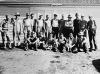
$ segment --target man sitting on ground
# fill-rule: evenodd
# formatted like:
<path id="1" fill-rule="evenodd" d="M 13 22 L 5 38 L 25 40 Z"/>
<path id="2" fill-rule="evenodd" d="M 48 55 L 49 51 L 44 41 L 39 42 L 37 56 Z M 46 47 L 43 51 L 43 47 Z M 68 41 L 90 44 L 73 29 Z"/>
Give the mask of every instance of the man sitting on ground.
<path id="1" fill-rule="evenodd" d="M 86 53 L 88 49 L 88 45 L 86 37 L 84 37 L 84 33 L 83 32 L 79 32 L 79 38 L 77 40 L 77 44 L 76 45 L 79 51 L 80 51 L 82 48 L 85 53 Z"/>
<path id="2" fill-rule="evenodd" d="M 59 43 L 58 48 L 60 52 L 63 52 L 64 46 L 65 48 L 66 40 L 66 39 L 62 33 L 61 34 L 58 40 Z"/>
<path id="3" fill-rule="evenodd" d="M 47 45 L 48 45 L 47 49 L 55 51 L 59 50 L 57 49 L 58 47 L 57 39 L 54 39 L 52 33 L 51 35 L 50 33 L 49 38 L 47 41 Z"/>
<path id="4" fill-rule="evenodd" d="M 36 36 L 36 33 L 34 31 L 30 34 L 32 35 L 28 38 L 27 43 L 27 47 L 25 48 L 31 49 L 37 51 L 37 42 L 38 40 Z"/>
<path id="5" fill-rule="evenodd" d="M 69 52 L 73 52 L 76 51 L 74 52 L 78 51 L 76 49 L 76 40 L 71 32 L 69 35 L 69 37 L 66 42 L 66 47 Z"/>

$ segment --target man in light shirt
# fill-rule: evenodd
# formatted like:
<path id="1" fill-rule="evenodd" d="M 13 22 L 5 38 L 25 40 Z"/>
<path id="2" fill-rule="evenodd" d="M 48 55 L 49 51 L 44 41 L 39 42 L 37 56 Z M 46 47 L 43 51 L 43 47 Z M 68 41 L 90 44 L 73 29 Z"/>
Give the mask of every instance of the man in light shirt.
<path id="1" fill-rule="evenodd" d="M 54 14 L 54 17 L 51 21 L 52 29 L 53 33 L 53 37 L 54 37 L 58 38 L 59 28 L 59 20 L 57 18 L 57 14 Z"/>
<path id="2" fill-rule="evenodd" d="M 30 35 L 31 35 L 32 29 L 31 18 L 30 20 L 29 15 L 30 14 L 26 13 L 26 17 L 27 18 L 23 19 L 23 28 L 24 36 L 24 40 L 25 42 Z"/>
<path id="3" fill-rule="evenodd" d="M 47 39 L 52 31 L 51 20 L 49 19 L 49 15 L 46 15 L 45 25 L 46 33 L 46 35 Z"/>
<path id="4" fill-rule="evenodd" d="M 38 36 L 41 31 L 44 35 L 45 29 L 43 17 L 43 15 L 39 15 L 39 19 L 37 21 L 37 30 Z"/>
<path id="5" fill-rule="evenodd" d="M 32 27 L 32 31 L 36 32 L 36 23 L 37 21 L 34 16 L 35 16 L 32 12 L 30 16 Z"/>
<path id="6" fill-rule="evenodd" d="M 14 22 L 12 22 L 13 26 L 13 30 L 14 36 L 13 34 L 14 38 L 14 46 L 17 46 L 18 45 L 19 47 L 20 43 L 20 39 L 22 28 L 22 23 L 20 19 L 19 20 L 20 14 L 18 13 L 19 12 L 15 13 L 14 17 L 15 16 Z M 17 43 L 17 41 L 18 41 L 18 42 Z"/>

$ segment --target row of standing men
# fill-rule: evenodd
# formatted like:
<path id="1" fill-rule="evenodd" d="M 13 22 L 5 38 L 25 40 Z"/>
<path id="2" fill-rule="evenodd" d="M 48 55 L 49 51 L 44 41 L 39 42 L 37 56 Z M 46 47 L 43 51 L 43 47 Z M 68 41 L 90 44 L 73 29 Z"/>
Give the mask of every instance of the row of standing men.
<path id="1" fill-rule="evenodd" d="M 33 31 L 37 33 L 37 37 L 41 31 L 42 32 L 44 36 L 45 34 L 46 38 L 48 38 L 50 33 L 51 33 L 54 35 L 52 36 L 56 38 L 57 39 L 61 33 L 62 35 L 63 33 L 64 37 L 68 38 L 70 33 L 72 33 L 76 39 L 79 35 L 78 34 L 79 32 L 83 32 L 85 37 L 88 37 L 89 35 L 90 49 L 91 50 L 92 50 L 94 45 L 95 49 L 97 49 L 96 38 L 96 32 L 97 26 L 95 21 L 90 14 L 88 23 L 86 20 L 85 20 L 83 15 L 81 15 L 81 19 L 79 19 L 79 15 L 77 12 L 75 15 L 76 18 L 73 20 L 72 21 L 72 16 L 70 15 L 68 15 L 68 20 L 64 20 L 64 16 L 62 13 L 62 18 L 60 20 L 57 18 L 57 14 L 54 14 L 54 17 L 51 21 L 48 14 L 47 16 L 46 14 L 46 18 L 44 21 L 43 16 L 44 15 L 39 15 L 39 18 L 38 19 L 34 19 L 34 15 L 33 13 L 29 15 L 30 14 L 26 13 L 26 18 L 23 19 L 23 22 L 19 19 L 20 15 L 18 12 L 14 14 L 15 18 L 11 18 L 10 20 L 10 15 L 6 15 L 6 19 L 3 20 L 0 25 L 1 26 L 0 28 L 3 44 L 4 49 L 6 49 L 7 45 L 6 44 L 6 37 L 9 45 L 9 48 L 12 48 L 11 43 L 11 41 L 9 37 L 10 37 L 9 34 L 9 30 L 8 26 L 11 25 L 13 25 L 13 38 L 14 46 L 19 46 L 21 42 L 20 43 L 21 39 L 20 40 L 22 32 L 24 33 L 24 43 L 25 43 Z"/>

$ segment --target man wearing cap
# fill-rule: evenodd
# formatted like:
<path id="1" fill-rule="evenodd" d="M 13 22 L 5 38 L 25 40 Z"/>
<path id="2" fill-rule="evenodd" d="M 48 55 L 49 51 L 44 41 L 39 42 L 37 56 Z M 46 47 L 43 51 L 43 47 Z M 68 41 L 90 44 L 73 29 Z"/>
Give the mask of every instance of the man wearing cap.
<path id="1" fill-rule="evenodd" d="M 92 19 L 92 16 L 89 16 L 89 20 L 87 24 L 88 31 L 89 35 L 90 49 L 91 52 L 93 48 L 93 43 L 96 51 L 97 48 L 96 37 L 96 32 L 97 26 L 95 20 Z M 92 41 L 93 41 L 93 42 L 92 43 Z"/>
<path id="2" fill-rule="evenodd" d="M 64 24 L 65 26 L 64 14 L 62 14 L 62 17 L 59 21 L 59 22 L 60 34 L 63 33 L 64 33 Z"/>
<path id="3" fill-rule="evenodd" d="M 32 13 L 30 16 L 32 27 L 32 31 L 36 32 L 36 24 L 37 20 L 34 18 L 34 14 Z"/>
<path id="4" fill-rule="evenodd" d="M 70 15 L 68 15 L 68 20 L 65 21 L 65 27 L 64 25 L 65 28 L 64 35 L 67 39 L 68 38 L 70 33 L 73 33 L 73 25 L 72 16 Z"/>
<path id="5" fill-rule="evenodd" d="M 45 30 L 45 26 L 43 18 L 43 15 L 39 15 L 39 19 L 37 21 L 37 30 L 38 36 L 41 31 L 44 35 Z"/>
<path id="6" fill-rule="evenodd" d="M 48 14 L 47 16 L 46 14 L 45 26 L 46 31 L 46 35 L 47 39 L 52 31 L 51 21 Z"/>
<path id="7" fill-rule="evenodd" d="M 2 39 L 4 48 L 5 50 L 7 46 L 6 43 L 6 38 L 8 43 L 9 43 L 9 48 L 11 48 L 11 42 L 9 32 L 9 28 L 8 28 L 11 24 L 10 15 L 6 15 L 5 17 L 7 18 L 5 19 L 1 22 L 1 27 L 0 32 L 1 30 Z"/>
<path id="8" fill-rule="evenodd" d="M 19 46 L 20 44 L 20 39 L 22 28 L 22 23 L 20 19 L 19 20 L 20 14 L 18 13 L 19 12 L 15 13 L 14 17 L 15 16 L 14 22 L 12 22 L 13 24 L 13 30 L 14 36 L 13 34 L 14 38 L 14 44 L 15 46 Z M 18 42 L 17 43 L 17 41 L 18 41 Z"/>
<path id="9" fill-rule="evenodd" d="M 27 18 L 23 19 L 23 27 L 24 37 L 24 41 L 26 41 L 29 36 L 30 36 L 32 31 L 32 27 L 31 20 L 28 13 L 26 13 L 26 17 Z"/>
<path id="10" fill-rule="evenodd" d="M 79 14 L 77 13 L 75 14 L 76 20 L 75 18 L 73 22 L 74 30 L 74 35 L 75 39 L 77 35 L 78 38 L 79 28 L 80 22 L 81 20 L 79 18 Z"/>
<path id="11" fill-rule="evenodd" d="M 59 28 L 59 20 L 57 18 L 57 14 L 54 14 L 54 17 L 51 21 L 52 28 L 53 36 L 54 37 L 58 38 Z"/>
<path id="12" fill-rule="evenodd" d="M 83 50 L 86 54 L 88 50 L 88 46 L 86 37 L 84 37 L 84 33 L 82 32 L 77 33 L 79 34 L 79 38 L 78 36 L 76 45 L 79 51 L 82 49 L 83 49 Z"/>

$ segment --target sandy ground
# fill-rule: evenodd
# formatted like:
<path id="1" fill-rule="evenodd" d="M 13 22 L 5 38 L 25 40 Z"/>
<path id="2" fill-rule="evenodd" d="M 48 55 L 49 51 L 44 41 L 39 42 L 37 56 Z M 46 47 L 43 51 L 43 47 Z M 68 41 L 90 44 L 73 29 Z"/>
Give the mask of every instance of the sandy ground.
<path id="1" fill-rule="evenodd" d="M 0 74 L 99 74 L 99 73 L 96 69 L 92 64 L 92 61 L 96 59 L 99 59 L 100 57 L 100 51 L 98 51 L 90 52 L 89 54 L 83 53 L 85 52 L 80 52 L 76 54 L 70 53 L 69 52 L 63 53 L 62 54 L 58 52 L 46 51 L 41 50 L 35 51 L 31 50 L 27 51 L 24 51 L 16 49 L 17 50 L 7 51 L 0 51 Z"/>

